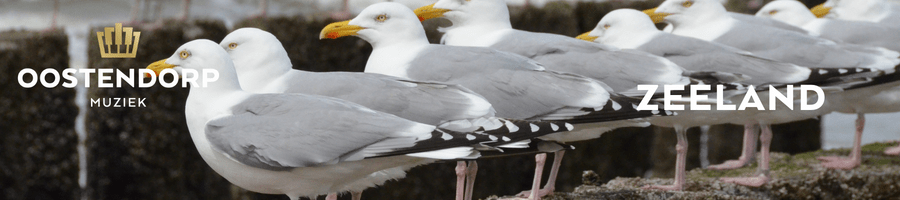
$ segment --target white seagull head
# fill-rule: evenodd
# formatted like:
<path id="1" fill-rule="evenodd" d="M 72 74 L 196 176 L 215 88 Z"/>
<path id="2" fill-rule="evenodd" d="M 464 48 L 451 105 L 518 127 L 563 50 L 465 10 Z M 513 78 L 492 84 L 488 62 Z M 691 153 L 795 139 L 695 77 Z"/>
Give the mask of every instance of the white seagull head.
<path id="1" fill-rule="evenodd" d="M 400 44 L 412 41 L 410 40 L 419 42 L 423 41 L 427 44 L 427 38 L 423 27 L 418 18 L 411 9 L 402 4 L 390 2 L 383 2 L 371 5 L 363 10 L 359 15 L 349 21 L 337 22 L 330 24 L 324 28 L 320 34 L 320 39 L 326 38 L 333 39 L 346 36 L 357 36 L 369 42 L 373 47 L 377 47 L 381 45 Z"/>
<path id="2" fill-rule="evenodd" d="M 624 40 L 628 40 L 635 34 L 654 33 L 659 31 L 655 26 L 652 20 L 644 13 L 640 11 L 631 9 L 618 9 L 606 14 L 592 31 L 583 34 L 576 37 L 579 39 L 607 44 L 615 43 Z"/>
<path id="3" fill-rule="evenodd" d="M 510 23 L 508 7 L 504 0 L 440 0 L 434 4 L 422 7 L 415 10 L 416 14 L 420 17 L 420 20 L 425 20 L 433 18 L 442 17 L 446 18 L 452 22 L 454 26 L 483 25 L 504 25 L 509 26 Z"/>
<path id="4" fill-rule="evenodd" d="M 250 72 L 265 70 L 268 71 L 277 71 L 282 72 L 291 68 L 291 64 L 290 59 L 281 42 L 272 33 L 255 28 L 242 28 L 229 33 L 218 45 L 227 52 L 230 56 L 238 73 L 243 74 Z M 272 69 L 259 69 L 261 68 L 274 68 Z"/>
<path id="5" fill-rule="evenodd" d="M 148 66 L 147 68 L 152 70 L 158 74 L 163 70 L 168 69 L 174 69 L 181 78 L 196 80 L 195 83 L 210 83 L 209 87 L 223 87 L 240 90 L 237 80 L 236 73 L 229 55 L 216 43 L 210 40 L 204 39 L 197 39 L 184 44 L 177 49 L 173 55 L 166 59 L 155 62 Z M 214 70 L 218 74 L 214 77 L 205 75 L 204 71 Z"/>
<path id="6" fill-rule="evenodd" d="M 795 26 L 801 26 L 817 18 L 803 3 L 796 1 L 774 1 L 767 4 L 756 13 L 756 17 L 763 17 L 775 19 Z"/>
<path id="7" fill-rule="evenodd" d="M 703 21 L 719 19 L 725 17 L 729 17 L 727 12 L 723 5 L 716 0 L 665 0 L 655 11 L 656 13 L 664 16 L 664 21 L 673 24 L 676 28 L 680 26 L 688 26 Z"/>

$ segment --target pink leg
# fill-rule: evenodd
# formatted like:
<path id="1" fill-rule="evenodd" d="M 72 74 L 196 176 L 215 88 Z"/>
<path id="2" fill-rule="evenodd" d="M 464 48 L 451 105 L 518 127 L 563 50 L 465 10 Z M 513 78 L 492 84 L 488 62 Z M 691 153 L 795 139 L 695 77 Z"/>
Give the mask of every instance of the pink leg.
<path id="1" fill-rule="evenodd" d="M 465 200 L 471 200 L 472 198 L 472 194 L 474 189 L 474 185 L 478 168 L 477 163 L 477 161 L 472 160 L 474 161 L 469 161 L 469 164 L 467 170 L 466 182 L 465 193 L 464 198 L 465 196 Z"/>
<path id="2" fill-rule="evenodd" d="M 458 161 L 458 164 L 455 170 L 456 171 L 457 179 L 457 183 L 456 200 L 464 200 L 465 194 L 465 189 L 466 167 L 466 162 L 464 161 Z"/>
<path id="3" fill-rule="evenodd" d="M 760 138 L 760 143 L 762 144 L 761 153 L 761 159 L 759 165 L 758 171 L 759 175 L 755 177 L 744 177 L 722 178 L 721 181 L 741 185 L 753 187 L 759 187 L 766 183 L 769 179 L 768 174 L 769 170 L 770 152 L 769 153 L 771 142 L 772 136 L 771 127 L 767 124 L 760 124 L 762 131 Z"/>
<path id="4" fill-rule="evenodd" d="M 686 135 L 687 128 L 680 126 L 675 126 L 677 138 L 676 151 L 677 155 L 676 160 L 676 170 L 674 183 L 671 185 L 649 185 L 642 188 L 645 189 L 673 190 L 678 191 L 683 190 L 686 179 L 685 174 L 686 152 L 687 154 L 688 145 Z"/>
<path id="5" fill-rule="evenodd" d="M 861 161 L 861 139 L 864 128 L 865 118 L 863 113 L 857 113 L 858 117 L 856 121 L 856 129 L 854 145 L 850 154 L 850 157 L 842 157 L 836 156 L 822 157 L 818 157 L 819 160 L 823 162 L 822 165 L 823 167 L 833 169 L 842 169 L 846 170 L 855 168 L 856 166 L 860 165 Z"/>
<path id="6" fill-rule="evenodd" d="M 337 193 L 331 193 L 327 195 L 325 199 L 326 200 L 337 200 L 338 196 Z"/>
<path id="7" fill-rule="evenodd" d="M 535 174 L 531 192 L 530 196 L 529 194 L 529 199 L 534 200 L 539 200 L 542 198 L 541 197 L 538 193 L 540 186 L 544 165 L 546 161 L 547 154 L 545 153 L 540 153 L 542 154 L 537 154 L 535 157 L 536 161 Z"/>
<path id="8" fill-rule="evenodd" d="M 898 146 L 888 148 L 883 152 L 888 155 L 892 155 L 897 156 L 895 155 L 900 155 L 900 144 L 898 144 Z"/>
<path id="9" fill-rule="evenodd" d="M 744 134 L 742 154 L 738 160 L 729 160 L 721 164 L 717 165 L 713 165 L 708 167 L 710 169 L 720 170 L 724 170 L 735 169 L 740 168 L 748 164 L 754 157 L 756 150 L 756 141 L 758 129 L 758 123 L 749 123 L 744 125 Z"/>
<path id="10" fill-rule="evenodd" d="M 565 152 L 564 150 L 555 153 L 554 157 L 554 161 L 552 165 L 548 181 L 545 185 L 544 188 L 539 191 L 538 194 L 541 197 L 551 194 L 555 191 L 555 183 L 561 163 L 563 157 Z M 531 190 L 527 191 L 523 191 L 516 196 L 520 197 L 527 198 L 531 196 Z"/>
<path id="11" fill-rule="evenodd" d="M 357 192 L 353 191 L 351 191 L 352 200 L 361 200 L 362 191 Z"/>

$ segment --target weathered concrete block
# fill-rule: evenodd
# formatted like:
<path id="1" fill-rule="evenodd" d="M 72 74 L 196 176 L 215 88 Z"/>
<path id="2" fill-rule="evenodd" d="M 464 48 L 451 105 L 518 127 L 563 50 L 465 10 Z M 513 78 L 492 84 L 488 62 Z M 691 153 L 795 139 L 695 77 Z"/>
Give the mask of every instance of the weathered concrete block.
<path id="1" fill-rule="evenodd" d="M 126 85 L 120 88 L 97 88 L 95 75 L 91 81 L 92 85 L 89 89 L 88 98 L 145 98 L 146 108 L 114 108 L 96 107 L 88 108 L 86 123 L 89 138 L 87 142 L 89 154 L 89 174 L 87 194 L 90 199 L 228 199 L 230 184 L 216 173 L 212 171 L 200 157 L 191 139 L 185 123 L 184 106 L 188 92 L 188 88 L 165 88 L 159 85 L 149 88 L 133 88 Z M 96 37 L 91 37 L 89 45 L 89 68 L 110 68 L 122 70 L 145 68 L 148 64 L 157 60 L 167 58 L 182 44 L 194 39 L 204 38 L 216 41 L 221 40 L 227 32 L 222 22 L 200 21 L 186 22 L 170 22 L 154 30 L 135 26 L 136 31 L 142 31 L 137 58 L 129 59 L 108 59 L 100 58 Z"/>
<path id="2" fill-rule="evenodd" d="M 74 103 L 75 90 L 59 86 L 54 88 L 44 88 L 39 82 L 33 88 L 24 88 L 18 83 L 17 76 L 20 70 L 32 67 L 38 74 L 45 69 L 55 69 L 59 71 L 68 68 L 69 57 L 67 52 L 68 40 L 62 31 L 42 32 L 24 32 L 12 31 L 0 33 L 0 153 L 0 199 L 77 199 L 80 195 L 80 187 L 78 183 L 78 157 L 76 147 L 78 141 L 74 125 L 78 110 Z M 29 82 L 34 79 L 26 76 L 25 81 Z"/>

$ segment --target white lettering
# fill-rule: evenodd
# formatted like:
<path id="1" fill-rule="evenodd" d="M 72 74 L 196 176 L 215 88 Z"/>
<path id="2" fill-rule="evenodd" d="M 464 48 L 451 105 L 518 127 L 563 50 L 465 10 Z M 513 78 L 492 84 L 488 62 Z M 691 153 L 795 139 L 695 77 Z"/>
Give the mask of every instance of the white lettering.
<path id="1" fill-rule="evenodd" d="M 700 100 L 708 100 L 708 96 L 706 95 L 700 95 L 698 94 L 698 90 L 710 90 L 710 85 L 693 85 L 695 86 L 691 86 L 690 101 L 691 110 L 711 110 L 710 105 L 699 105 L 696 103 Z"/>
<path id="2" fill-rule="evenodd" d="M 722 85 L 717 85 L 717 109 L 720 110 L 736 110 L 736 106 L 735 105 L 725 104 L 724 101 L 725 101 L 724 94 L 724 86 Z"/>
<path id="3" fill-rule="evenodd" d="M 657 89 L 659 85 L 638 85 L 637 88 L 639 90 L 646 90 L 647 92 L 637 108 L 637 110 L 641 111 L 650 110 L 658 110 L 658 105 L 648 105 L 653 95 Z"/>
<path id="4" fill-rule="evenodd" d="M 68 81 L 63 83 L 62 86 L 66 88 L 75 88 L 73 87 L 77 86 L 77 79 L 74 75 L 77 71 L 77 69 L 69 68 L 66 69 L 62 71 L 62 77 Z"/>
<path id="5" fill-rule="evenodd" d="M 777 105 L 776 104 L 776 99 L 781 101 L 784 105 L 788 107 L 788 109 L 793 110 L 793 85 L 787 85 L 786 95 L 777 90 L 775 87 L 770 85 L 769 88 L 769 103 L 770 101 L 769 108 L 771 110 L 776 110 Z"/>
<path id="6" fill-rule="evenodd" d="M 664 109 L 667 110 L 684 110 L 684 105 L 672 105 L 671 102 L 673 98 L 681 99 L 682 95 L 672 95 L 671 92 L 673 90 L 680 90 L 678 91 L 684 90 L 684 86 L 682 85 L 665 85 L 664 88 Z"/>
<path id="7" fill-rule="evenodd" d="M 58 72 L 54 69 L 49 68 L 42 71 L 39 77 L 40 77 L 40 81 L 43 86 L 47 88 L 52 88 L 57 86 L 60 81 L 60 76 Z M 53 81 L 52 83 L 48 82 L 46 77 L 47 73 L 53 75 Z"/>
<path id="8" fill-rule="evenodd" d="M 160 80 L 158 80 L 160 84 L 161 85 L 166 88 L 171 88 L 175 86 L 177 84 L 178 80 L 178 75 L 176 71 L 170 68 L 162 70 L 158 78 Z M 170 82 L 166 82 L 164 78 L 166 74 L 170 74 L 174 77 L 172 81 Z"/>
<path id="9" fill-rule="evenodd" d="M 18 83 L 24 88 L 30 88 L 37 84 L 39 77 L 38 79 L 37 73 L 36 71 L 30 68 L 25 68 L 19 72 L 18 77 Z M 27 83 L 24 82 L 24 75 L 26 74 L 30 74 L 33 78 L 31 82 Z"/>
<path id="10" fill-rule="evenodd" d="M 803 110 L 815 110 L 821 108 L 824 103 L 824 92 L 820 87 L 813 85 L 802 85 L 800 86 L 801 92 L 801 98 L 803 101 L 800 106 L 802 111 Z M 809 105 L 808 102 L 807 94 L 810 90 L 815 92 L 817 97 L 817 101 L 813 105 Z"/>

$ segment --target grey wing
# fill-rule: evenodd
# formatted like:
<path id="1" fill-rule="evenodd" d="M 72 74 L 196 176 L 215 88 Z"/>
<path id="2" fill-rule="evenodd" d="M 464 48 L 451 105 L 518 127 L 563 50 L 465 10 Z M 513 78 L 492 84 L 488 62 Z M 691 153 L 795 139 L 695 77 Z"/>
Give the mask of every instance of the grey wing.
<path id="1" fill-rule="evenodd" d="M 668 34 L 664 34 L 637 48 L 648 51 L 666 58 L 686 69 L 691 71 L 728 72 L 750 76 L 752 78 L 741 82 L 754 85 L 770 83 L 793 83 L 803 81 L 808 77 L 810 70 L 796 65 L 758 57 L 744 51 L 731 47 L 698 39 Z"/>
<path id="2" fill-rule="evenodd" d="M 836 20 L 829 20 L 824 26 L 821 35 L 827 38 L 836 38 L 848 43 L 882 47 L 896 51 L 900 51 L 900 28 L 891 28 L 874 23 Z"/>
<path id="3" fill-rule="evenodd" d="M 513 30 L 489 47 L 503 51 L 510 52 L 530 58 L 542 55 L 550 54 L 558 52 L 576 51 L 591 52 L 595 52 L 599 50 L 618 50 L 618 48 L 608 45 L 584 41 L 561 35 L 546 33 L 540 33 L 517 30 Z"/>
<path id="4" fill-rule="evenodd" d="M 250 97 L 232 108 L 232 115 L 211 120 L 206 125 L 207 138 L 214 148 L 225 153 L 234 159 L 247 165 L 270 170 L 289 170 L 293 168 L 325 165 L 345 161 L 359 160 L 368 157 L 388 155 L 395 151 L 406 153 L 422 152 L 417 149 L 412 149 L 417 143 L 435 138 L 435 127 L 404 120 L 392 115 L 376 112 L 348 102 L 333 98 L 295 94 L 258 94 Z M 435 149 L 420 148 L 424 151 L 430 151 Z"/>
<path id="5" fill-rule="evenodd" d="M 883 58 L 873 55 L 845 50 L 840 47 L 834 42 L 805 35 L 764 26 L 745 24 L 739 24 L 722 36 L 713 41 L 751 52 L 755 55 L 762 57 L 807 67 L 828 68 L 837 68 L 874 67 L 870 65 L 878 64 Z"/>
<path id="6" fill-rule="evenodd" d="M 609 92 L 597 81 L 582 76 L 543 70 L 534 62 L 521 56 L 483 48 L 456 47 L 440 45 L 425 51 L 412 63 L 409 72 L 410 77 L 419 80 L 440 81 L 460 84 L 485 97 L 496 108 L 498 117 L 517 119 L 542 120 L 543 117 L 552 116 L 554 120 L 567 120 L 584 119 L 573 123 L 584 123 L 608 121 L 651 116 L 651 111 L 643 112 L 626 112 L 614 115 L 605 115 L 622 109 L 602 109 L 611 105 Z M 532 65 L 538 67 L 518 67 Z"/>
<path id="7" fill-rule="evenodd" d="M 437 45 L 426 50 L 415 60 L 411 64 L 409 72 L 410 77 L 417 80 L 436 81 L 459 84 L 481 95 L 491 102 L 496 110 L 498 117 L 518 119 L 524 119 L 559 109 L 567 106 L 588 107 L 598 107 L 603 105 L 608 97 L 607 91 L 597 84 L 582 77 L 555 74 L 546 72 L 539 64 L 529 59 L 509 53 L 483 48 L 463 47 Z"/>
<path id="8" fill-rule="evenodd" d="M 896 29 L 900 29 L 900 6 L 894 6 L 894 12 L 890 13 L 889 16 L 886 17 L 879 21 L 878 23 L 885 26 L 894 28 Z"/>
<path id="9" fill-rule="evenodd" d="M 434 125 L 444 121 L 493 116 L 494 111 L 490 104 L 479 95 L 459 85 L 416 81 L 378 74 L 346 72 L 329 72 L 327 73 L 312 73 L 300 74 L 290 79 L 291 83 L 286 92 L 312 94 L 334 97 L 350 101 L 378 111 L 389 113 L 407 119 L 422 123 Z M 309 84 L 316 84 L 311 88 Z"/>
<path id="10" fill-rule="evenodd" d="M 769 18 L 755 17 L 757 16 L 741 13 L 729 12 L 733 18 L 744 22 L 772 27 L 777 28 L 784 30 L 791 31 L 803 34 L 809 34 L 809 32 L 799 27 L 795 26 L 776 20 Z"/>
<path id="11" fill-rule="evenodd" d="M 503 51 L 514 52 L 538 61 L 551 70 L 578 74 L 601 81 L 609 86 L 615 91 L 633 90 L 639 84 L 686 84 L 690 82 L 683 76 L 683 69 L 675 64 L 663 58 L 639 51 L 611 49 L 597 44 L 559 35 L 517 31 L 507 37 L 512 39 L 499 41 L 490 47 Z M 533 44 L 525 46 L 528 42 Z"/>

